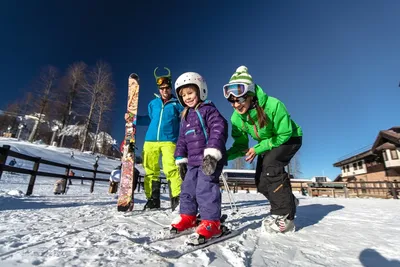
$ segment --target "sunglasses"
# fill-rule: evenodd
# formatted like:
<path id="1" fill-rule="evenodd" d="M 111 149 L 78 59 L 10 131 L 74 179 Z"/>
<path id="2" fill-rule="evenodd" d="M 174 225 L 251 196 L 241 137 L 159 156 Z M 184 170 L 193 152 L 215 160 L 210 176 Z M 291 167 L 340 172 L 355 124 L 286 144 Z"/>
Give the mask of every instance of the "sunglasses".
<path id="1" fill-rule="evenodd" d="M 160 86 L 164 84 L 168 84 L 168 86 L 171 82 L 171 79 L 168 77 L 160 77 L 158 78 L 157 78 L 156 82 L 158 86 Z"/>
<path id="2" fill-rule="evenodd" d="M 235 99 L 231 98 L 226 99 L 231 103 L 233 104 L 236 103 L 242 104 L 247 100 L 247 96 L 242 96 L 244 97 L 239 97 Z"/>

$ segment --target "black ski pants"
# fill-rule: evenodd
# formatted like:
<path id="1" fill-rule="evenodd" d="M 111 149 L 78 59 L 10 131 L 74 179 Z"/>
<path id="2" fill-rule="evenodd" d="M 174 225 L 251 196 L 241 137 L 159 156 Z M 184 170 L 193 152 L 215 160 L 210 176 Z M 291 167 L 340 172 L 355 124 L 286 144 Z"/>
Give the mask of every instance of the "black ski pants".
<path id="1" fill-rule="evenodd" d="M 271 208 L 271 214 L 276 215 L 284 215 L 289 214 L 288 219 L 293 220 L 296 213 L 295 197 L 292 193 L 290 179 L 284 168 L 290 161 L 302 145 L 302 137 L 291 137 L 287 142 L 278 147 L 264 153 L 258 156 L 255 178 L 255 182 L 259 193 L 261 193 L 269 200 Z"/>

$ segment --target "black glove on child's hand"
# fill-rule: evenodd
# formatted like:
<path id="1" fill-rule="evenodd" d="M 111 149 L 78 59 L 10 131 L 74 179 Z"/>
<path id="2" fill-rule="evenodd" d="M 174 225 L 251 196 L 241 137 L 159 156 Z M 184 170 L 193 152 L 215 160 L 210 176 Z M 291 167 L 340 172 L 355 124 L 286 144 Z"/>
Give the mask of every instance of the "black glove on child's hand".
<path id="1" fill-rule="evenodd" d="M 202 169 L 204 174 L 207 175 L 212 175 L 215 171 L 217 164 L 217 159 L 209 155 L 208 155 L 203 158 L 203 160 Z"/>
<path id="2" fill-rule="evenodd" d="M 181 163 L 179 164 L 178 164 L 180 176 L 183 181 L 187 172 L 187 164 L 185 163 Z"/>

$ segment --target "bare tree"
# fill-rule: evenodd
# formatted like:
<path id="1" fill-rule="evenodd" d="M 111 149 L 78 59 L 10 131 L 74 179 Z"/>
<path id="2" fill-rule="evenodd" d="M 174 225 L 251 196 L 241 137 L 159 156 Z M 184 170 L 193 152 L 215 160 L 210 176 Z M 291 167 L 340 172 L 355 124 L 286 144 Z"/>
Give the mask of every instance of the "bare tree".
<path id="1" fill-rule="evenodd" d="M 110 67 L 106 62 L 99 61 L 93 69 L 89 72 L 86 80 L 83 86 L 84 92 L 88 97 L 89 103 L 89 110 L 86 118 L 82 142 L 81 147 L 81 151 L 84 151 L 86 145 L 89 128 L 91 125 L 92 121 L 95 111 L 95 107 L 97 106 L 102 94 L 109 88 L 113 87 L 112 80 L 112 75 Z"/>
<path id="2" fill-rule="evenodd" d="M 39 95 L 38 102 L 36 102 L 36 109 L 38 112 L 36 116 L 37 120 L 35 123 L 28 141 L 32 143 L 39 134 L 39 129 L 38 125 L 40 125 L 42 119 L 46 111 L 51 96 L 51 92 L 54 88 L 56 84 L 58 70 L 52 66 L 48 66 L 41 72 L 38 83 L 40 92 Z"/>
<path id="3" fill-rule="evenodd" d="M 110 86 L 112 87 L 107 88 L 103 88 L 106 90 L 103 90 L 102 94 L 99 96 L 96 110 L 97 112 L 97 124 L 95 133 L 92 144 L 92 149 L 90 150 L 94 153 L 98 139 L 98 135 L 100 131 L 101 127 L 103 123 L 104 114 L 109 111 L 111 111 L 111 105 L 113 101 L 114 93 L 114 88 L 111 83 Z M 105 135 L 103 133 L 103 144 Z"/>
<path id="4" fill-rule="evenodd" d="M 71 116 L 73 109 L 74 103 L 78 96 L 79 91 L 82 87 L 85 79 L 85 72 L 87 65 L 83 62 L 78 62 L 69 66 L 66 76 L 64 78 L 64 86 L 66 93 L 66 101 L 64 105 L 63 104 L 64 108 L 61 115 L 61 131 L 67 126 L 70 121 Z M 59 146 L 62 147 L 63 145 L 65 135 L 62 135 L 60 138 Z"/>

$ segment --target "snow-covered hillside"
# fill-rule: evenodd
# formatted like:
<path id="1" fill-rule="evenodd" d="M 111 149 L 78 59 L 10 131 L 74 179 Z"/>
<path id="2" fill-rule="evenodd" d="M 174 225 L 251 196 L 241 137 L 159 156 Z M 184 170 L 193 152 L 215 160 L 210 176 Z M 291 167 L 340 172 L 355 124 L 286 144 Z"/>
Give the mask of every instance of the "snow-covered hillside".
<path id="1" fill-rule="evenodd" d="M 261 220 L 268 214 L 269 204 L 261 194 L 240 192 L 234 195 L 239 211 L 235 213 L 231 211 L 227 194 L 223 192 L 223 213 L 228 214 L 227 225 L 240 231 L 238 235 L 220 243 L 174 258 L 188 249 L 183 243 L 184 237 L 161 241 L 155 240 L 165 233 L 165 228 L 177 214 L 173 214 L 169 209 L 169 201 L 168 192 L 162 194 L 162 209 L 155 211 L 142 211 L 146 199 L 142 192 L 136 194 L 134 211 L 129 213 L 119 213 L 116 208 L 117 196 L 108 194 L 108 183 L 97 183 L 93 194 L 89 193 L 89 182 L 73 184 L 66 195 L 52 195 L 54 179 L 38 177 L 33 196 L 26 197 L 20 192 L 26 189 L 28 177 L 4 172 L 0 182 L 0 266 L 216 266 L 221 267 L 236 266 L 400 266 L 400 228 L 397 218 L 400 213 L 399 200 L 367 199 L 313 198 L 298 196 L 300 200 L 296 221 L 297 232 L 289 234 L 266 234 L 261 229 Z M 14 144 L 21 152 L 34 155 L 47 153 L 43 146 L 22 144 Z M 77 165 L 93 164 L 93 155 L 75 155 Z M 63 162 L 70 162 L 69 151 L 54 149 L 60 155 L 52 160 Z M 101 158 L 100 163 L 104 169 L 112 169 L 117 161 Z M 0 145 L 11 142 L 0 138 Z"/>

